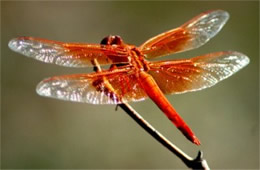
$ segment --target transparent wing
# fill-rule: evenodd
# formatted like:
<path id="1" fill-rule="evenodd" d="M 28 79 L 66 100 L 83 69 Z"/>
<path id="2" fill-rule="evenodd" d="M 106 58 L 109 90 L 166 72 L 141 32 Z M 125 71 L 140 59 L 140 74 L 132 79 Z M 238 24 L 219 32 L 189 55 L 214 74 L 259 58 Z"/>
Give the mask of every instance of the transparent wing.
<path id="1" fill-rule="evenodd" d="M 95 104 L 118 104 L 123 102 L 136 101 L 144 100 L 147 96 L 137 81 L 135 74 L 131 74 L 124 70 L 118 70 L 115 72 L 107 71 L 101 72 L 103 73 L 83 74 L 69 75 L 52 77 L 42 81 L 37 87 L 37 93 L 40 95 L 53 98 L 71 101 L 88 103 Z"/>
<path id="2" fill-rule="evenodd" d="M 109 64 L 128 63 L 129 61 L 128 54 L 125 49 L 121 48 L 120 46 L 114 45 L 85 44 L 83 43 L 64 43 L 62 42 L 43 39 L 30 37 L 21 37 L 13 39 L 9 42 L 9 47 L 14 51 L 22 54 L 29 57 L 48 63 L 53 63 L 59 65 L 71 67 L 81 67 L 92 66 L 92 62 L 95 58 L 100 65 Z"/>
<path id="3" fill-rule="evenodd" d="M 180 27 L 177 28 L 158 35 L 150 39 L 140 46 L 139 49 L 144 53 L 147 58 L 153 58 L 163 56 L 188 50 L 200 47 L 207 42 L 218 33 L 227 21 L 230 15 L 225 11 L 221 10 L 214 10 L 203 13 L 192 19 Z"/>
<path id="4" fill-rule="evenodd" d="M 150 65 L 151 69 L 149 72 L 153 77 L 162 91 L 166 94 L 175 94 L 182 93 L 204 89 L 212 86 L 224 79 L 232 75 L 244 67 L 249 63 L 249 58 L 242 53 L 229 51 L 227 52 L 218 52 L 205 55 L 193 58 L 186 60 L 166 61 L 162 62 L 156 62 Z"/>

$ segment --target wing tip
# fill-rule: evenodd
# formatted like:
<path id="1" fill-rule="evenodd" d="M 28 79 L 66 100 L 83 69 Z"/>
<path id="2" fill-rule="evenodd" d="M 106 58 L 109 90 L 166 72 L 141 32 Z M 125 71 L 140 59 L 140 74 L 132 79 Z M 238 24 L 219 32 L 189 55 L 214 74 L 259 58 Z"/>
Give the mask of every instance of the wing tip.
<path id="1" fill-rule="evenodd" d="M 208 56 L 219 57 L 223 59 L 227 59 L 230 61 L 234 62 L 233 64 L 239 65 L 240 69 L 244 67 L 250 63 L 250 58 L 246 55 L 243 53 L 236 51 L 228 50 L 230 51 L 223 51 L 210 53 L 210 54 L 204 56 Z M 222 61 L 225 62 L 224 60 Z"/>
<path id="2" fill-rule="evenodd" d="M 206 36 L 207 41 L 208 40 L 216 35 L 223 27 L 228 20 L 230 16 L 228 12 L 220 9 L 215 9 L 217 10 L 211 10 L 204 12 L 197 16 L 192 19 L 184 24 L 183 27 L 187 29 L 196 34 L 196 32 L 199 32 L 201 35 L 201 30 L 204 34 L 202 35 Z"/>
<path id="3" fill-rule="evenodd" d="M 250 63 L 250 58 L 246 55 L 243 53 L 235 51 L 227 51 L 231 54 L 229 55 L 234 55 L 238 57 L 237 63 L 238 61 L 238 63 L 241 67 L 242 68 L 246 66 Z"/>
<path id="4" fill-rule="evenodd" d="M 48 79 L 46 79 L 44 80 L 39 83 L 38 84 L 36 87 L 36 93 L 41 96 L 50 97 L 51 95 L 51 90 L 49 86 L 48 88 L 48 83 L 47 83 L 44 81 Z"/>
<path id="5" fill-rule="evenodd" d="M 120 104 L 124 101 L 121 101 L 117 100 L 117 99 L 113 93 L 111 93 L 107 96 L 102 92 L 95 91 L 88 95 L 88 94 L 79 93 L 72 89 L 67 88 L 67 89 L 63 89 L 63 85 L 66 88 L 66 84 L 62 80 L 58 80 L 53 77 L 42 80 L 37 86 L 36 89 L 36 93 L 41 96 L 66 101 L 94 104 Z"/>
<path id="6" fill-rule="evenodd" d="M 31 45 L 29 41 L 30 41 L 30 37 L 21 36 L 21 37 L 14 38 L 9 41 L 8 43 L 8 47 L 12 50 L 19 53 L 24 54 L 26 46 L 27 48 L 29 44 L 30 45 Z"/>
<path id="7" fill-rule="evenodd" d="M 217 13 L 224 16 L 229 17 L 229 13 L 227 11 L 220 9 L 214 9 L 216 10 L 212 10 L 212 12 Z"/>
<path id="8" fill-rule="evenodd" d="M 18 38 L 14 38 L 9 41 L 8 46 L 11 50 L 16 51 L 18 51 L 18 47 L 19 39 Z"/>
<path id="9" fill-rule="evenodd" d="M 226 20 L 228 20 L 230 16 L 229 14 L 230 13 L 226 11 L 221 9 L 211 9 L 213 10 L 209 10 L 207 11 L 202 13 L 202 17 L 203 16 L 211 14 L 213 16 L 217 16 L 222 17 Z"/>
<path id="10" fill-rule="evenodd" d="M 218 15 L 222 18 L 223 22 L 222 20 L 223 24 L 223 25 L 227 22 L 230 17 L 229 13 L 227 11 L 221 10 L 217 10 L 215 11 L 219 14 L 216 15 Z"/>

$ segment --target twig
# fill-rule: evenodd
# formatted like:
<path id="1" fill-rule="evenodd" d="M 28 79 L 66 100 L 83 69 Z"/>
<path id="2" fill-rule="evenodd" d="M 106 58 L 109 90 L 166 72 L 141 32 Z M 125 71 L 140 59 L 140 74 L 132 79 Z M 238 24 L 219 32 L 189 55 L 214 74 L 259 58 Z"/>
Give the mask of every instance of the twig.
<path id="1" fill-rule="evenodd" d="M 183 161 L 186 165 L 188 167 L 194 169 L 201 169 L 208 170 L 210 169 L 205 159 L 203 159 L 203 155 L 201 151 L 199 151 L 197 157 L 194 159 L 193 159 L 173 144 L 165 137 L 161 134 L 139 114 L 127 103 L 118 105 L 131 117 L 147 132 L 152 136 L 159 142 Z"/>
<path id="2" fill-rule="evenodd" d="M 153 137 L 160 143 L 173 153 L 184 162 L 187 167 L 194 169 L 199 169 L 208 170 L 210 169 L 205 159 L 203 159 L 203 154 L 200 150 L 198 153 L 197 157 L 193 159 L 173 144 L 165 137 L 161 134 L 150 124 L 137 112 L 127 103 L 118 104 L 118 106 L 121 108 L 133 119 L 147 132 Z M 99 72 L 101 72 L 102 71 L 100 66 L 97 61 L 98 60 L 93 60 L 92 63 L 94 66 L 94 71 Z"/>

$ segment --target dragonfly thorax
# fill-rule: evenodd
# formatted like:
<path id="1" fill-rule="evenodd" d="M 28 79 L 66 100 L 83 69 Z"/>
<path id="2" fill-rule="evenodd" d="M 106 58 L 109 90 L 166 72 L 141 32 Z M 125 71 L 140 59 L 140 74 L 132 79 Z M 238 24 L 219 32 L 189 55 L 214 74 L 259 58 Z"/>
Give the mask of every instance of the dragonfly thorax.
<path id="1" fill-rule="evenodd" d="M 106 37 L 102 39 L 103 40 L 99 43 L 102 45 L 118 45 L 122 47 L 123 48 L 128 47 L 126 48 L 129 52 L 129 56 L 131 56 L 131 62 L 129 64 L 136 68 L 140 70 L 147 70 L 148 68 L 147 61 L 145 60 L 143 55 L 139 49 L 132 45 L 126 45 L 123 41 L 123 39 L 119 36 L 115 35 L 115 36 L 110 35 Z M 125 64 L 116 64 L 116 66 L 123 66 L 127 64 Z"/>
<path id="2" fill-rule="evenodd" d="M 138 48 L 135 47 L 131 49 L 132 63 L 131 61 L 132 65 L 134 65 L 138 70 L 143 71 L 147 71 L 151 68 L 149 68 L 149 63 L 148 61 L 144 59 L 144 55 L 143 54 Z"/>

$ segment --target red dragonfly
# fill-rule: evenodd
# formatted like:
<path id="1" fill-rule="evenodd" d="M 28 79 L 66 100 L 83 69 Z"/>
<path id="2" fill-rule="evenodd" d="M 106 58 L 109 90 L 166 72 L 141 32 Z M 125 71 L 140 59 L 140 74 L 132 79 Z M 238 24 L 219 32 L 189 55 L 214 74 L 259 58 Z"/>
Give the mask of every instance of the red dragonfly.
<path id="1" fill-rule="evenodd" d="M 244 67 L 249 63 L 249 59 L 246 55 L 234 51 L 216 52 L 188 59 L 152 62 L 145 59 L 160 57 L 200 47 L 207 42 L 219 32 L 229 18 L 229 14 L 225 11 L 221 10 L 213 10 L 202 13 L 179 27 L 160 34 L 150 39 L 138 47 L 124 43 L 122 39 L 118 36 L 109 36 L 103 39 L 100 44 L 78 43 L 66 43 L 62 42 L 30 37 L 21 37 L 13 39 L 9 42 L 9 47 L 13 50 L 26 56 L 45 62 L 70 67 L 83 67 L 92 66 L 96 64 L 105 65 L 111 65 L 110 69 L 99 71 L 95 73 L 57 76 L 45 79 L 37 85 L 37 93 L 40 95 L 65 100 L 95 104 L 117 104 L 134 101 L 140 101 L 150 97 L 154 102 L 171 121 L 189 140 L 200 146 L 200 141 L 176 111 L 164 95 L 165 94 L 176 94 L 199 90 L 207 88 L 230 76 Z"/>

